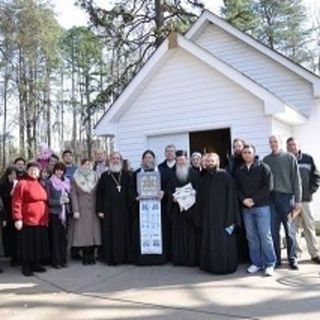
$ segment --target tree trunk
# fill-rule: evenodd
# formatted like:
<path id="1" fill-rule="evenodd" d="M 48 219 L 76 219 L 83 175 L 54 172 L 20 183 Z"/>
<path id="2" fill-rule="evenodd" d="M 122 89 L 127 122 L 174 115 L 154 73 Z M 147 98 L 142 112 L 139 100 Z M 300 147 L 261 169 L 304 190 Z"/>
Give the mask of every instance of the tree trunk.
<path id="1" fill-rule="evenodd" d="M 89 75 L 90 74 L 86 73 L 85 80 L 85 85 L 86 105 L 86 118 L 87 116 L 86 122 L 87 126 L 86 124 L 87 148 L 87 150 L 89 159 L 91 158 L 92 152 L 92 125 L 90 107 L 90 90 L 89 86 L 90 82 Z"/>
<path id="2" fill-rule="evenodd" d="M 19 144 L 20 156 L 25 157 L 25 122 L 26 124 L 25 117 L 26 119 L 25 111 L 25 107 L 26 103 L 25 98 L 25 91 L 26 86 L 25 75 L 24 65 L 22 55 L 21 49 L 19 49 L 19 65 L 17 77 L 17 81 L 19 93 Z"/>
<path id="3" fill-rule="evenodd" d="M 61 94 L 60 111 L 60 137 L 61 145 L 63 145 L 64 141 L 64 75 L 62 71 L 61 76 Z"/>
<path id="4" fill-rule="evenodd" d="M 7 107 L 8 87 L 8 75 L 6 70 L 5 72 L 4 78 L 3 93 L 3 125 L 2 144 L 2 167 L 5 168 L 6 166 L 6 147 L 7 127 Z"/>
<path id="5" fill-rule="evenodd" d="M 26 108 L 26 129 L 27 149 L 27 155 L 28 159 L 32 159 L 33 155 L 33 145 L 32 128 L 33 108 L 33 100 L 32 102 L 33 96 L 33 86 L 31 83 L 30 79 L 27 80 L 28 85 L 27 85 L 29 96 L 29 103 L 27 107 Z"/>
<path id="6" fill-rule="evenodd" d="M 160 45 L 164 39 L 162 32 L 162 30 L 161 30 L 164 25 L 164 20 L 163 7 L 163 0 L 155 0 L 155 15 L 156 33 L 157 39 L 155 43 L 156 47 L 160 46 Z"/>
<path id="7" fill-rule="evenodd" d="M 46 73 L 46 121 L 47 121 L 46 125 L 47 129 L 47 139 L 48 147 L 51 148 L 51 105 L 50 78 L 50 72 L 49 68 L 47 68 Z"/>
<path id="8" fill-rule="evenodd" d="M 71 46 L 72 52 L 72 60 L 71 62 L 72 66 L 71 85 L 71 93 L 73 118 L 72 140 L 72 145 L 74 152 L 76 147 L 77 133 L 77 112 L 76 108 L 75 89 L 75 64 L 74 47 L 74 43 L 72 38 L 72 48 Z"/>

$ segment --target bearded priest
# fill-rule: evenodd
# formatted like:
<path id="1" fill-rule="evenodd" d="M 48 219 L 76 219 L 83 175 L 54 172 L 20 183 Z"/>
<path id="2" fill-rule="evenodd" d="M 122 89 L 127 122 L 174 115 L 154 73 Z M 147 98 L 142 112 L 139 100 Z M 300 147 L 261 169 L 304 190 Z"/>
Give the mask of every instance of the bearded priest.
<path id="1" fill-rule="evenodd" d="M 232 273 L 236 271 L 238 264 L 237 243 L 236 232 L 240 225 L 240 218 L 236 191 L 232 176 L 227 172 L 219 168 L 220 160 L 218 155 L 214 153 L 209 153 L 206 158 L 207 173 L 202 178 L 199 196 L 199 203 L 201 204 L 200 213 L 201 211 L 203 230 L 200 260 L 200 269 L 217 274 L 223 274 Z"/>
<path id="2" fill-rule="evenodd" d="M 199 263 L 200 253 L 201 231 L 200 227 L 201 222 L 198 203 L 196 201 L 196 195 L 199 189 L 200 177 L 200 173 L 190 166 L 186 151 L 180 150 L 176 152 L 176 168 L 175 175 L 170 181 L 166 190 L 168 201 L 167 207 L 168 215 L 171 219 L 172 223 L 172 260 L 174 265 L 187 266 L 197 266 Z M 185 206 L 181 199 L 187 198 L 188 202 Z"/>
<path id="3" fill-rule="evenodd" d="M 129 190 L 130 182 L 130 174 L 123 170 L 122 163 L 122 155 L 118 152 L 113 152 L 111 156 L 108 172 L 107 171 L 102 174 L 98 184 L 97 195 L 97 213 L 102 221 L 102 238 L 103 246 L 101 254 L 102 255 L 101 259 L 109 265 L 113 265 L 126 264 L 131 262 L 132 254 L 131 246 L 132 240 L 132 217 L 129 206 L 130 206 Z"/>

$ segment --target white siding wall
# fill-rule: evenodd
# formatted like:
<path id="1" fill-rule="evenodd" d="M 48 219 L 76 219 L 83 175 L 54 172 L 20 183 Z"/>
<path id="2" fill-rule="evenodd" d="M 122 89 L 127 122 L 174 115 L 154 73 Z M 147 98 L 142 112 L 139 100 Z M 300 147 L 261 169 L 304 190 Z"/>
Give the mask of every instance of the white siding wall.
<path id="1" fill-rule="evenodd" d="M 237 38 L 231 35 L 213 24 L 209 24 L 204 30 L 201 35 L 197 35 L 196 43 L 209 51 L 219 58 L 223 60 L 267 88 L 274 93 L 303 112 L 308 113 L 314 105 L 312 85 L 308 82 L 257 50 L 248 45 Z"/>
<path id="2" fill-rule="evenodd" d="M 117 143 L 119 149 L 125 157 L 130 159 L 135 167 L 139 164 L 142 152 L 148 147 L 148 140 L 147 136 L 154 135 L 185 133 L 192 131 L 226 128 L 231 128 L 232 138 L 241 137 L 256 145 L 258 153 L 264 154 L 268 152 L 267 138 L 271 132 L 271 118 L 264 116 L 263 102 L 250 94 L 239 86 L 211 68 L 207 65 L 181 49 L 175 49 L 173 53 L 133 103 L 129 109 L 119 120 Z M 163 154 L 163 147 L 158 147 L 162 150 L 155 150 L 159 154 Z M 165 144 L 172 142 L 168 140 Z"/>
<path id="3" fill-rule="evenodd" d="M 320 170 L 320 142 L 319 144 L 320 138 L 320 126 L 319 128 L 320 120 L 320 106 L 313 108 L 309 121 L 306 124 L 293 128 L 293 134 L 299 141 L 302 151 L 312 155 L 319 170 Z M 312 209 L 314 214 L 319 221 L 320 219 L 320 189 L 315 195 L 314 200 L 312 204 Z"/>
<path id="4" fill-rule="evenodd" d="M 284 151 L 286 148 L 286 141 L 291 135 L 292 137 L 292 128 L 288 125 L 276 119 L 273 119 L 272 122 L 272 134 L 279 135 L 280 135 L 282 139 Z"/>
<path id="5" fill-rule="evenodd" d="M 147 139 L 148 144 L 148 148 L 154 151 L 158 162 L 162 162 L 165 152 L 165 147 L 170 144 L 174 144 L 178 151 L 179 150 L 185 150 L 189 153 L 189 137 L 188 133 L 184 132 L 186 133 L 166 134 L 150 136 Z"/>

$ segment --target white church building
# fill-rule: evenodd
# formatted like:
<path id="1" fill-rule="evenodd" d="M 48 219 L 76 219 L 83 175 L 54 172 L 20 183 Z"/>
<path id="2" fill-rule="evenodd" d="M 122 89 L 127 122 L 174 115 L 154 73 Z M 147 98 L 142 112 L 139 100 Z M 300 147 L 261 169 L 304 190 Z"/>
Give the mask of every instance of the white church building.
<path id="1" fill-rule="evenodd" d="M 158 162 L 163 160 L 165 145 L 173 143 L 177 147 L 188 151 L 217 152 L 224 160 L 231 151 L 231 143 L 234 138 L 241 138 L 256 146 L 257 154 L 262 157 L 269 153 L 268 138 L 271 134 L 280 134 L 284 140 L 290 136 L 298 138 L 303 151 L 311 154 L 320 168 L 320 78 L 316 75 L 237 29 L 209 11 L 204 11 L 185 35 L 172 33 L 155 52 L 97 124 L 94 131 L 97 135 L 114 137 L 115 147 L 124 157 L 129 159 L 135 168 L 139 165 L 142 152 L 148 148 L 155 152 Z M 318 193 L 313 204 L 318 220 L 320 217 L 320 197 Z"/>

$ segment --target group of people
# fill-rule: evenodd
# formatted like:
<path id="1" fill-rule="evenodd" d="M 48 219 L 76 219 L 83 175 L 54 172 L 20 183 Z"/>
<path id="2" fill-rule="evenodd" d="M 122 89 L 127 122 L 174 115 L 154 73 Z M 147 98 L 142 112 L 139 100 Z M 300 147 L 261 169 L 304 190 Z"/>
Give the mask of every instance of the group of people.
<path id="1" fill-rule="evenodd" d="M 225 169 L 221 169 L 219 155 L 215 153 L 202 154 L 194 152 L 189 159 L 186 150 L 177 150 L 173 144 L 165 148 L 165 160 L 157 166 L 153 150 L 146 150 L 142 155 L 140 168 L 133 171 L 119 152 L 113 152 L 107 162 L 103 150 L 96 150 L 93 167 L 89 159 L 82 159 L 78 168 L 74 163 L 72 150 L 63 151 L 62 160 L 53 153 L 45 164 L 38 161 L 27 162 L 22 158 L 17 158 L 12 166 L 8 167 L 4 173 L 0 185 L 2 234 L 5 255 L 9 257 L 11 266 L 21 266 L 23 275 L 27 276 L 46 271 L 44 265 L 49 264 L 58 269 L 67 267 L 68 248 L 71 247 L 71 259 L 81 259 L 84 265 L 96 264 L 96 258 L 112 266 L 121 264 L 156 265 L 171 262 L 177 266 L 197 266 L 206 271 L 217 274 L 233 273 L 241 260 L 250 262 L 247 272 L 254 273 L 264 270 L 265 275 L 272 276 L 275 268 L 282 265 L 280 227 L 282 223 L 285 234 L 289 266 L 295 270 L 299 268 L 298 263 L 300 232 L 302 227 L 312 261 L 320 264 L 320 254 L 315 232 L 315 223 L 309 204 L 320 183 L 320 175 L 311 156 L 301 152 L 298 142 L 293 138 L 287 139 L 287 153 L 281 149 L 281 138 L 273 134 L 269 139 L 271 153 L 260 162 L 254 146 L 239 139 L 233 140 L 233 153 Z M 161 204 L 161 252 L 156 254 L 144 254 L 141 249 L 141 235 L 140 196 L 138 184 L 138 173 L 159 171 L 161 187 L 156 197 Z M 179 203 L 176 192 L 189 185 L 195 193 L 195 201 L 185 209 Z"/>

